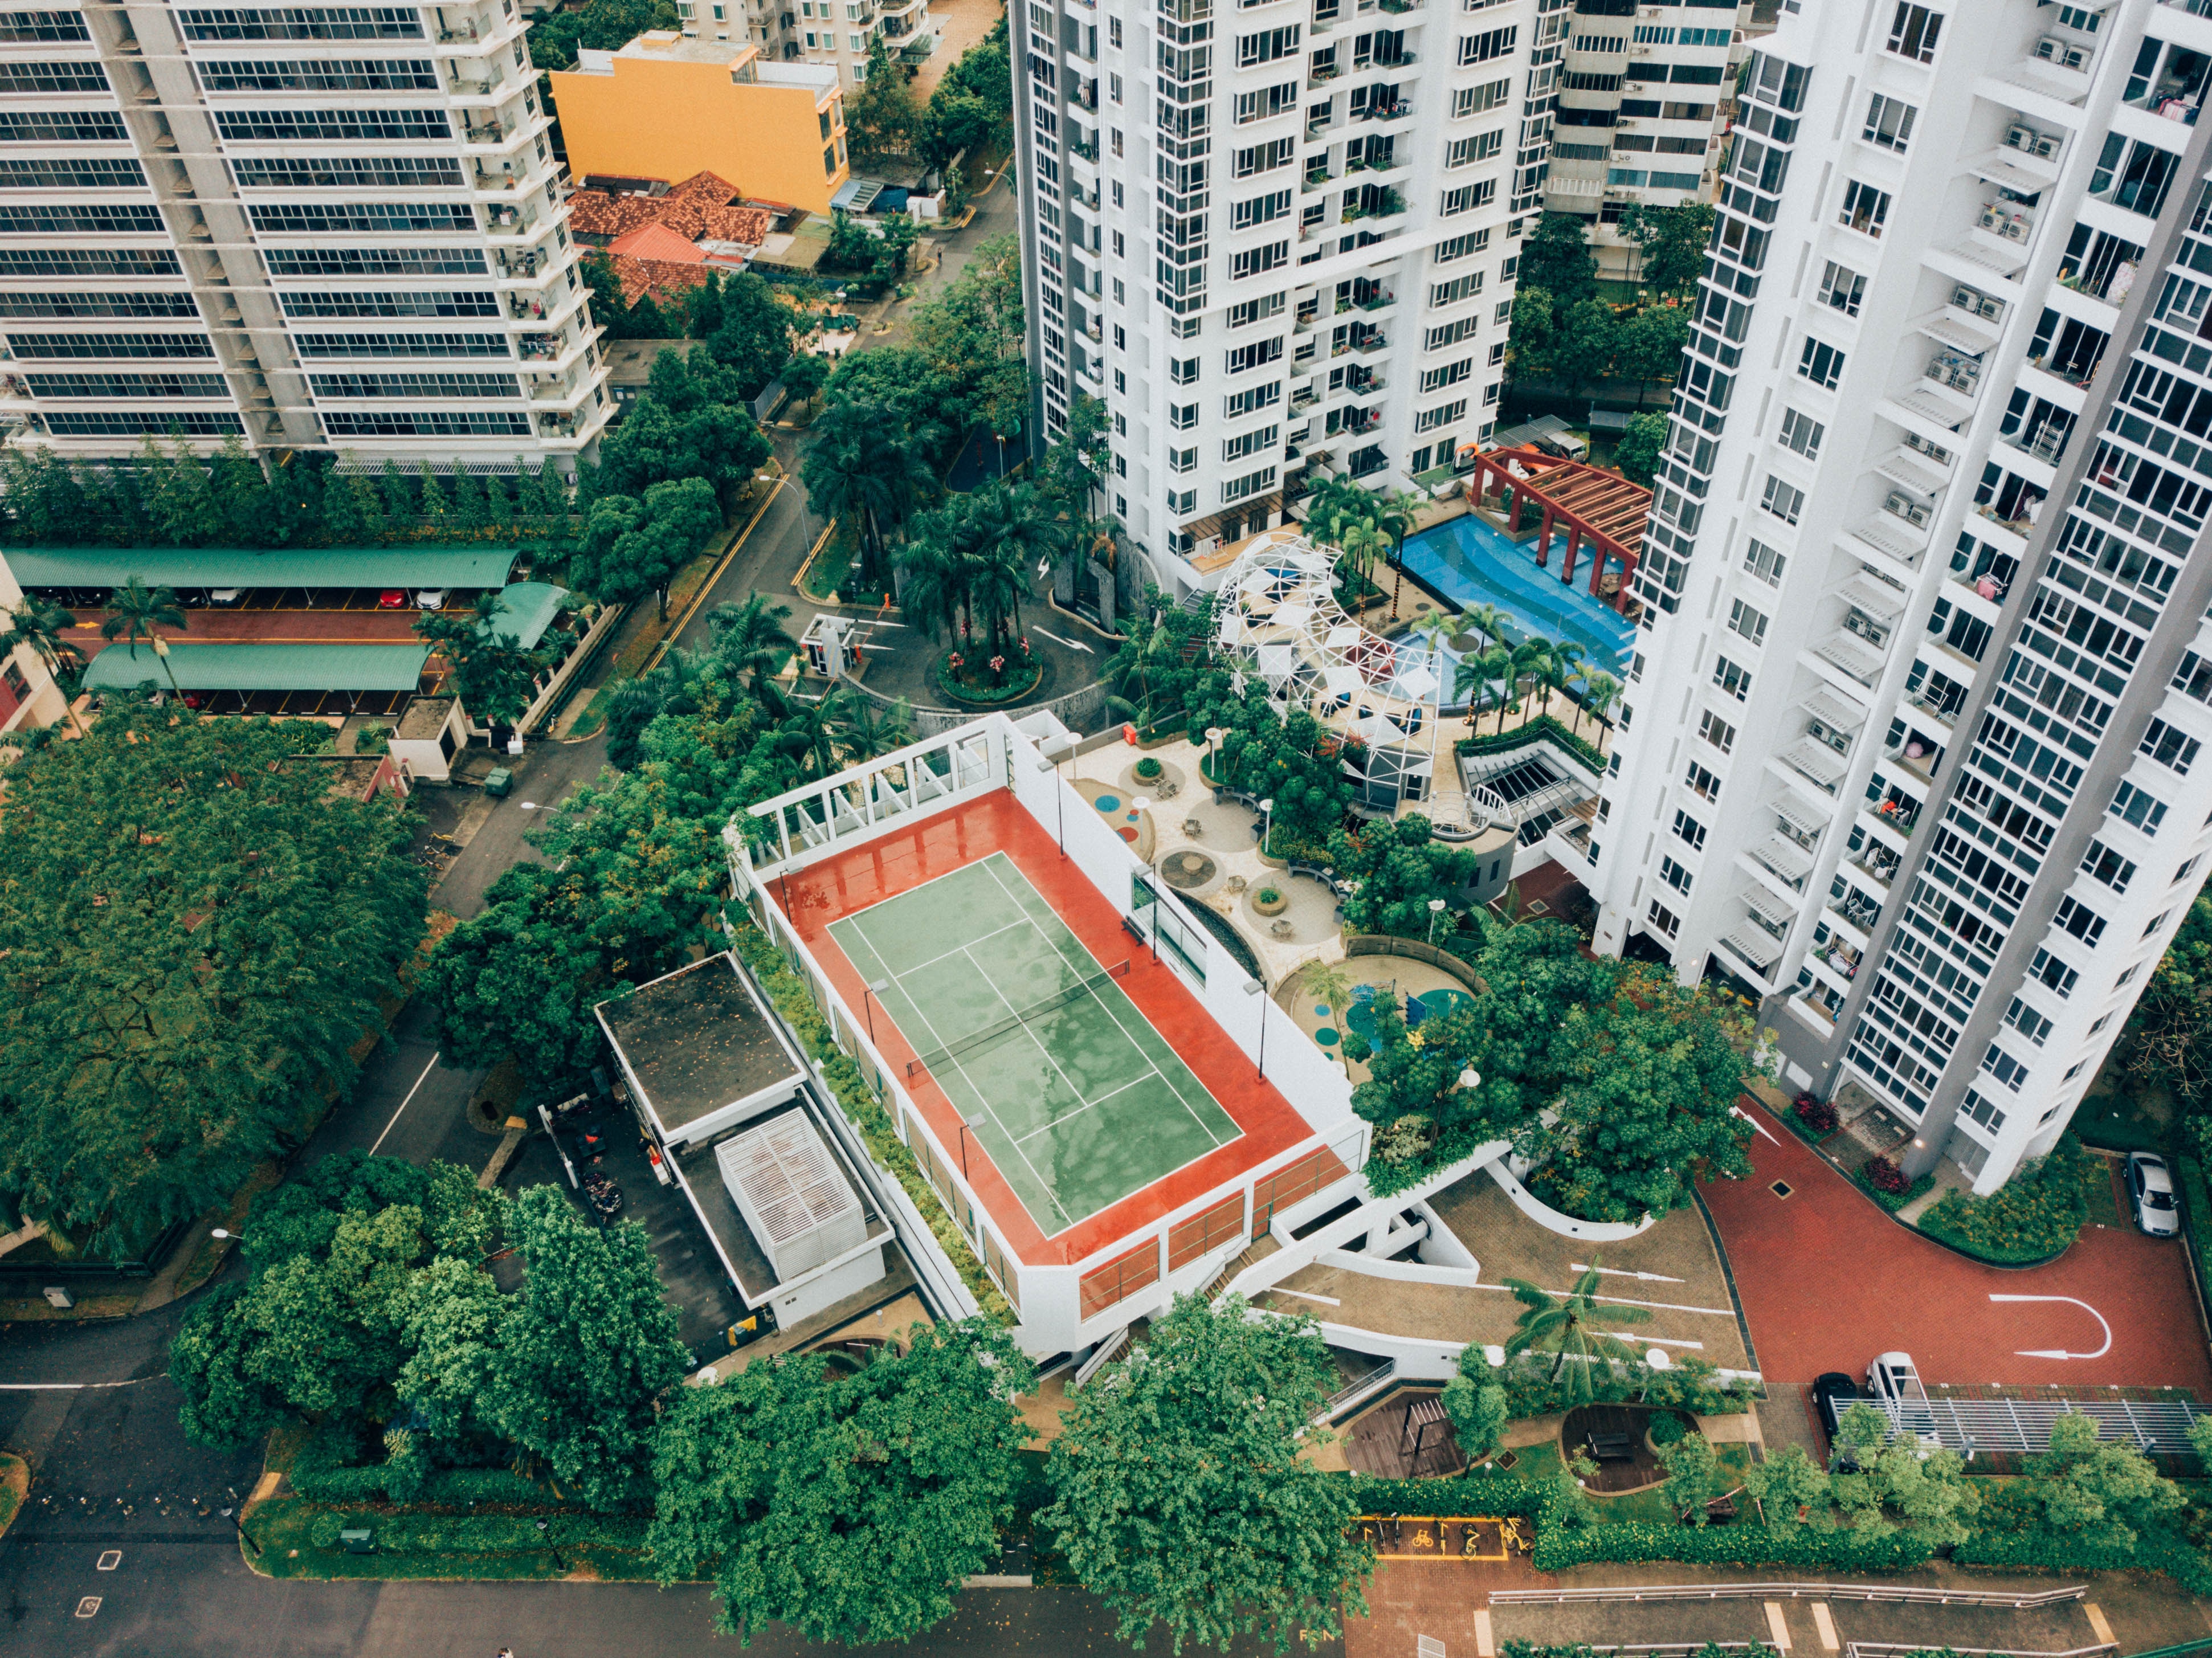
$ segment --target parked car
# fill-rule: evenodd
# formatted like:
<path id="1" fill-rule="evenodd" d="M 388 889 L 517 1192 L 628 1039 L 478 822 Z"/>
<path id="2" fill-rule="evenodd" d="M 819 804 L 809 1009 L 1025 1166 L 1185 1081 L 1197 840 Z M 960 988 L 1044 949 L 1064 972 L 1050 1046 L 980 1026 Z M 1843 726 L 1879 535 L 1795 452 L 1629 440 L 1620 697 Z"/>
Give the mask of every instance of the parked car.
<path id="1" fill-rule="evenodd" d="M 441 589 L 418 590 L 415 596 L 417 609 L 425 611 L 437 611 L 444 607 L 447 597 L 446 591 Z"/>
<path id="2" fill-rule="evenodd" d="M 1832 1441 L 1838 1432 L 1840 1417 L 1862 1397 L 1857 1382 L 1850 1376 L 1838 1371 L 1820 1375 L 1813 1385 L 1814 1395 L 1824 1430 Z"/>
<path id="3" fill-rule="evenodd" d="M 2148 1236 L 2160 1237 L 2174 1236 L 2179 1230 L 2179 1211 L 2171 1171 L 2162 1157 L 2138 1151 L 2129 1156 L 2126 1165 L 2126 1184 L 2139 1229 Z"/>
<path id="4" fill-rule="evenodd" d="M 1868 1388 L 1877 1400 L 1900 1406 L 1925 1407 L 1926 1395 L 1911 1355 L 1899 1351 L 1877 1355 L 1870 1365 L 1867 1379 Z"/>
<path id="5" fill-rule="evenodd" d="M 396 610 L 404 608 L 407 602 L 407 593 L 403 590 L 380 590 L 378 608 L 385 610 Z"/>

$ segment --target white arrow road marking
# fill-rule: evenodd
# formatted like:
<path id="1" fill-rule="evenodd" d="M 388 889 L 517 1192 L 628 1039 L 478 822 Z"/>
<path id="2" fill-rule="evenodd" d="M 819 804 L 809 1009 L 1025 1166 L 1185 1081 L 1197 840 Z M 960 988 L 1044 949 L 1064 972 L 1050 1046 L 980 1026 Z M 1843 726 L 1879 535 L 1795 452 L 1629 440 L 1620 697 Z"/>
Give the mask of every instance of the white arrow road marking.
<path id="1" fill-rule="evenodd" d="M 1066 638 L 1039 627 L 1035 631 L 1067 647 L 1085 654 L 1091 653 L 1091 647 L 1086 644 Z"/>
<path id="2" fill-rule="evenodd" d="M 2093 1352 L 2076 1352 L 2065 1350 L 2015 1350 L 2015 1356 L 2035 1357 L 2062 1360 L 2096 1358 L 2109 1352 L 2112 1340 L 2110 1325 L 2095 1309 L 2087 1303 L 2071 1297 L 2043 1295 L 1993 1294 L 1988 1298 L 1993 1303 L 2061 1303 L 2079 1307 L 2096 1319 L 2104 1333 L 2103 1345 Z"/>

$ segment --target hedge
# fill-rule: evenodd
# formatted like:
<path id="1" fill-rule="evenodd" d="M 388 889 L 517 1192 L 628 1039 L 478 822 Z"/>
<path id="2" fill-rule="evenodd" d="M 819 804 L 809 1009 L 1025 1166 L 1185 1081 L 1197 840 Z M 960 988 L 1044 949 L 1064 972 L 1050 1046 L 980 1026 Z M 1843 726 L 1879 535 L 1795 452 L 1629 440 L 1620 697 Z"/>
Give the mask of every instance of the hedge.
<path id="1" fill-rule="evenodd" d="M 369 1529 L 379 1552 L 407 1554 L 532 1552 L 556 1548 L 599 1546 L 641 1552 L 651 1521 L 643 1517 L 604 1517 L 559 1513 L 544 1515 L 355 1512 L 334 1510 L 315 1516 L 310 1533 L 317 1547 L 335 1547 L 343 1529 Z"/>
<path id="2" fill-rule="evenodd" d="M 1759 1525 L 1736 1524 L 1694 1527 L 1648 1521 L 1626 1521 L 1571 1529 L 1552 1523 L 1540 1528 L 1532 1563 L 1539 1572 L 1554 1572 L 1588 1564 L 1662 1562 L 1751 1567 L 1773 1565 L 1881 1573 L 1908 1571 L 1923 1565 L 1933 1553 L 1927 1543 L 1906 1532 L 1868 1535 L 1851 1531 L 1819 1531 L 1803 1525 L 1785 1534 Z"/>
<path id="3" fill-rule="evenodd" d="M 1397 1479 L 1352 1473 L 1346 1475 L 1362 1513 L 1431 1515 L 1463 1512 L 1491 1516 L 1535 1516 L 1553 1493 L 1549 1484 L 1523 1479 L 1511 1474 L 1475 1468 L 1451 1479 Z"/>
<path id="4" fill-rule="evenodd" d="M 1608 763 L 1605 756 L 1593 744 L 1548 714 L 1537 714 L 1510 731 L 1461 738 L 1454 744 L 1455 751 L 1462 755 L 1503 752 L 1548 738 L 1571 753 L 1593 771 L 1603 774 Z"/>
<path id="5" fill-rule="evenodd" d="M 987 1315 L 1009 1326 L 1019 1323 L 1019 1314 L 982 1267 L 972 1248 L 896 1132 L 889 1111 L 866 1086 L 856 1065 L 834 1042 L 824 1017 L 808 989 L 774 944 L 741 909 L 731 905 L 724 910 L 735 949 L 761 981 L 780 1016 L 821 1062 L 824 1078 L 876 1162 L 897 1180 L 930 1225 L 933 1236 Z"/>
<path id="6" fill-rule="evenodd" d="M 2165 1527 L 2154 1526 L 2141 1531 L 2133 1549 L 2108 1546 L 2041 1531 L 1976 1533 L 1954 1549 L 1954 1563 L 1965 1565 L 2062 1571 L 2150 1570 L 2166 1574 L 2192 1596 L 2212 1595 L 2212 1572 L 2203 1555 L 2183 1537 Z"/>
<path id="7" fill-rule="evenodd" d="M 2209 1191 L 2202 1166 L 2195 1157 L 2182 1155 L 2174 1160 L 2178 1169 L 2177 1185 L 2191 1246 L 2196 1252 L 2200 1284 L 2212 1287 L 2212 1191 Z"/>
<path id="8" fill-rule="evenodd" d="M 2056 1258 L 2074 1242 L 2088 1215 L 2084 1181 L 2093 1161 L 2069 1133 L 2032 1172 L 2014 1176 L 2008 1185 L 1987 1197 L 1975 1199 L 1954 1190 L 1922 1214 L 1917 1224 L 1924 1234 L 1972 1259 L 1999 1266 L 2038 1265 Z"/>
<path id="9" fill-rule="evenodd" d="M 1848 1170 L 1849 1176 L 1860 1189 L 1888 1212 L 1893 1214 L 1932 1189 L 1935 1179 L 1932 1174 L 1924 1174 L 1912 1181 L 1904 1192 L 1893 1193 L 1885 1192 L 1874 1186 L 1865 1175 L 1863 1168 Z"/>

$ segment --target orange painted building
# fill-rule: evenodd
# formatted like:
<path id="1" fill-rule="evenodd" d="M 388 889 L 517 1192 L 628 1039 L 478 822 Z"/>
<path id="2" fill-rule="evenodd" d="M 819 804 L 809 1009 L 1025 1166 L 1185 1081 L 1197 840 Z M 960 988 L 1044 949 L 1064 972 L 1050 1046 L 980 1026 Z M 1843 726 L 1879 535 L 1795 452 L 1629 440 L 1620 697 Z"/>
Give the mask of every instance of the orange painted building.
<path id="1" fill-rule="evenodd" d="M 832 197 L 849 178 L 842 102 L 834 67 L 768 62 L 754 45 L 702 40 L 659 30 L 644 33 L 614 52 L 580 51 L 577 69 L 550 76 L 572 176 L 580 180 L 596 174 L 679 181 L 705 170 L 736 183 L 747 197 L 828 212 Z"/>

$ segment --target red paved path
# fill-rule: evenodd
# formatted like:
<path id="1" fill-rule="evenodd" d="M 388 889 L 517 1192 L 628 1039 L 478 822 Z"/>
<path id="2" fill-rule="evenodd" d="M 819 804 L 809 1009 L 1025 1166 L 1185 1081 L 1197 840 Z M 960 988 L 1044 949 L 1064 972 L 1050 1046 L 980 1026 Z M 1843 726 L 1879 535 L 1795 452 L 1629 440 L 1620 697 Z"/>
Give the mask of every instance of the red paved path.
<path id="1" fill-rule="evenodd" d="M 1779 1122 L 1747 1100 L 1743 1108 L 1765 1133 L 1753 1140 L 1753 1177 L 1700 1188 L 1723 1236 L 1761 1371 L 1771 1382 L 1807 1382 L 1832 1370 L 1863 1377 L 1874 1355 L 1895 1349 L 1912 1353 L 1925 1381 L 1958 1385 L 2105 1384 L 2186 1387 L 2212 1400 L 2212 1362 L 2199 1329 L 2180 1242 L 2148 1240 L 2130 1228 L 2088 1228 L 2059 1260 L 2040 1269 L 2004 1270 L 1975 1264 L 1898 1225 Z M 2112 1326 L 2112 1347 L 2101 1358 L 2061 1361 L 2021 1357 L 2023 1348 L 2094 1351 L 2104 1339 L 2095 1317 L 2071 1304 L 1994 1305 L 1990 1293 L 2071 1297 L 2093 1305 Z M 1769 1189 L 1778 1179 L 1795 1188 L 1785 1200 Z"/>
<path id="2" fill-rule="evenodd" d="M 392 645 L 419 642 L 412 629 L 418 613 L 413 610 L 202 610 L 190 612 L 186 629 L 156 629 L 165 639 L 186 643 L 234 643 L 238 642 Z M 98 629 L 105 611 L 80 611 L 78 626 L 64 630 L 64 637 L 90 658 L 109 646 Z"/>
<path id="3" fill-rule="evenodd" d="M 1006 854 L 1101 963 L 1132 963 L 1121 987 L 1244 1132 L 1242 1136 L 1048 1239 L 972 1139 L 971 1177 L 984 1206 L 1019 1259 L 1035 1264 L 1070 1264 L 1131 1233 L 1309 1136 L 1311 1129 L 1270 1083 L 1258 1081 L 1253 1066 L 1176 975 L 1122 929 L 1119 914 L 1012 794 L 1002 789 L 777 879 L 770 889 L 851 1009 L 863 1006 L 864 981 L 826 930 L 832 921 L 998 851 Z M 945 1146 L 958 1144 L 960 1114 L 927 1075 L 909 1084 L 910 1094 Z M 896 1061 L 917 1058 L 895 1025 L 877 1026 L 884 1056 Z"/>

